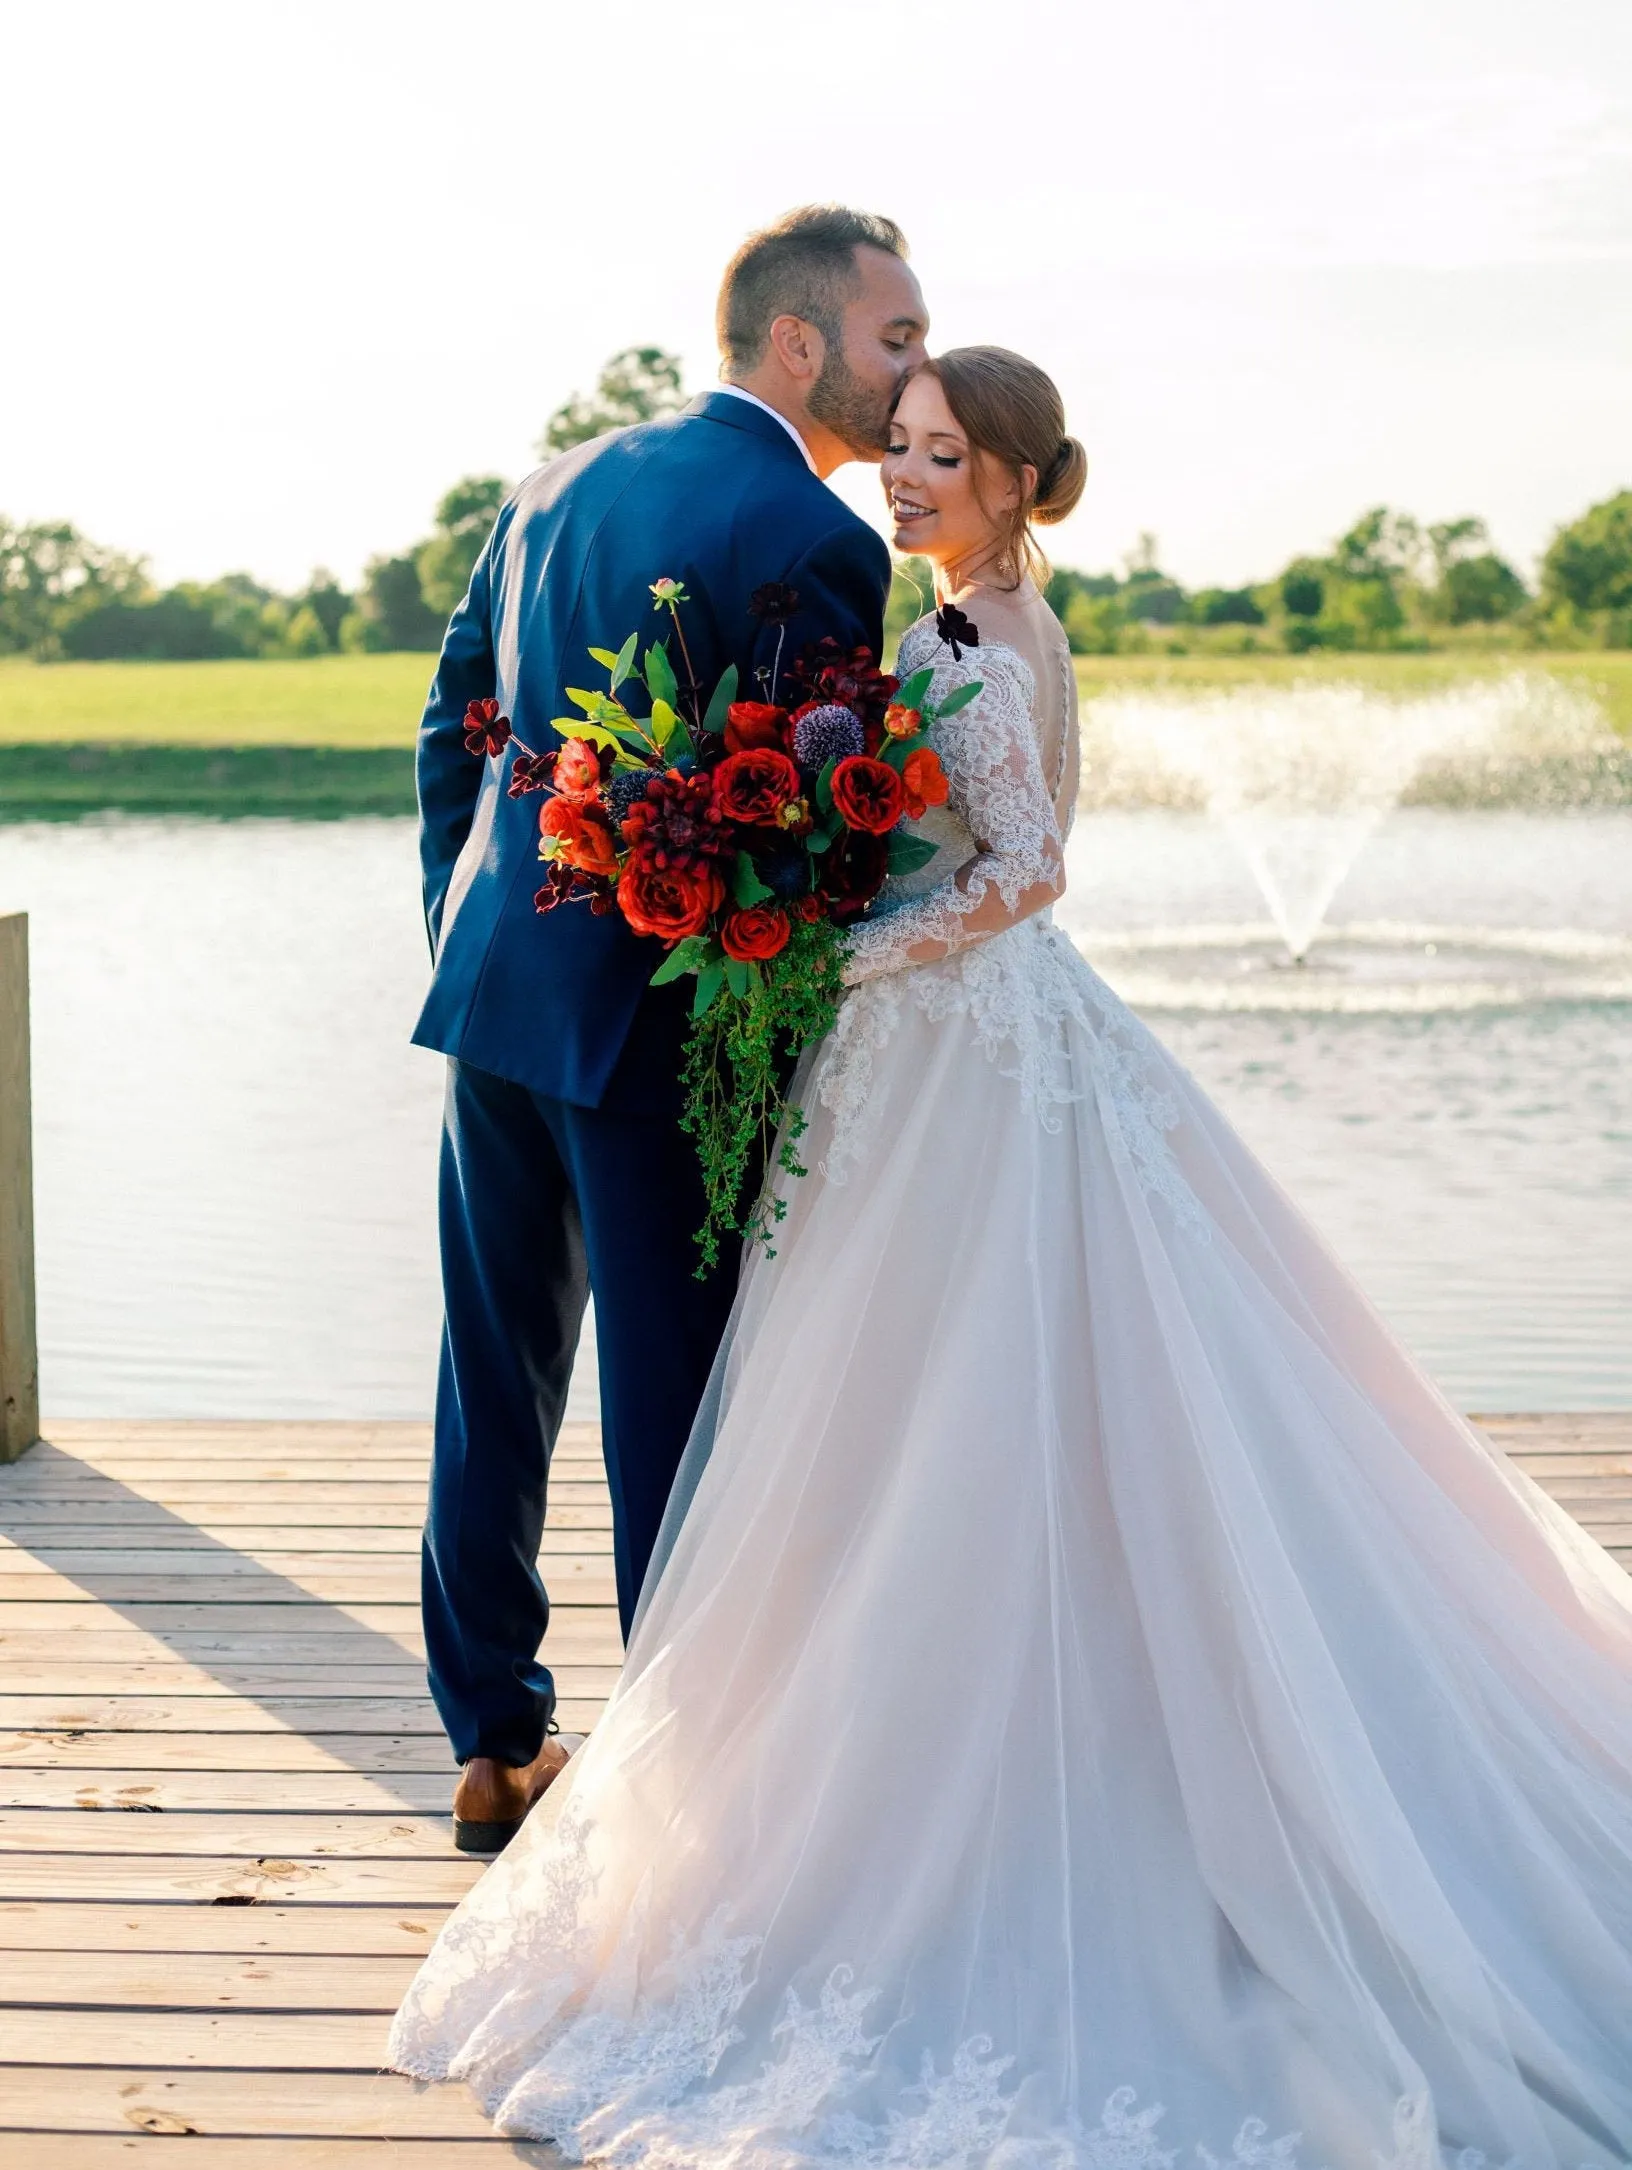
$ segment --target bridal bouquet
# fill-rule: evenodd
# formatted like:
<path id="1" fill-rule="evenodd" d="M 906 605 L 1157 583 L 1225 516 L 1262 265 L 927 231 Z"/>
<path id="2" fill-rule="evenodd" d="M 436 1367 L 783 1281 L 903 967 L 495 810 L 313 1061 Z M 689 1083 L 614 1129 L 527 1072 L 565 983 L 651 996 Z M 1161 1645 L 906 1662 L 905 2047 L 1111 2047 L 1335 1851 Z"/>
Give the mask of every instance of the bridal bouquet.
<path id="1" fill-rule="evenodd" d="M 842 990 L 843 928 L 868 910 L 886 879 L 924 865 L 935 849 L 899 827 L 947 798 L 947 780 L 925 734 L 931 722 L 971 702 L 981 687 L 966 683 L 932 709 L 928 668 L 901 682 L 879 670 L 871 651 L 823 639 L 782 666 L 782 643 L 798 594 L 777 582 L 754 591 L 751 612 L 777 631 L 776 657 L 756 700 L 741 700 L 734 665 L 704 701 L 691 668 L 680 611 L 689 598 L 677 580 L 653 582 L 654 609 L 670 616 L 680 672 L 664 639 L 587 651 L 608 677 L 606 690 L 566 689 L 578 715 L 553 719 L 561 745 L 540 755 L 518 742 L 495 700 L 472 701 L 464 720 L 469 751 L 487 757 L 513 746 L 508 795 L 540 794 L 540 855 L 548 864 L 536 909 L 580 902 L 599 915 L 619 911 L 633 930 L 668 947 L 652 984 L 695 976 L 681 1121 L 698 1146 L 706 1197 L 699 1274 L 717 1263 L 721 1238 L 733 1230 L 766 1245 L 786 1208 L 767 1181 L 741 1221 L 738 1206 L 749 1166 L 782 1127 L 781 1169 L 802 1177 L 796 1146 L 806 1119 L 786 1098 L 782 1082 L 796 1053 L 831 1029 Z"/>

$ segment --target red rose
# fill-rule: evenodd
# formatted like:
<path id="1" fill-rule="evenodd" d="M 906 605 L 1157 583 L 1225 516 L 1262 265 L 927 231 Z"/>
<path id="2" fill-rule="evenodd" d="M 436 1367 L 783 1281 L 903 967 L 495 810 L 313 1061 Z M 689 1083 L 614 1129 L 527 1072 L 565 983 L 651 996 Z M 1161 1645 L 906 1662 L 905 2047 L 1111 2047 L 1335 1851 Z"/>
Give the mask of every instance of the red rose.
<path id="1" fill-rule="evenodd" d="M 787 912 L 779 905 L 760 904 L 731 912 L 724 920 L 719 938 L 728 956 L 739 961 L 763 961 L 774 957 L 786 946 L 791 930 Z"/>
<path id="2" fill-rule="evenodd" d="M 793 917 L 805 923 L 811 923 L 825 915 L 821 898 L 809 893 L 792 901 L 790 908 Z"/>
<path id="3" fill-rule="evenodd" d="M 617 900 L 629 925 L 637 934 L 652 935 L 671 943 L 703 931 L 712 913 L 724 902 L 725 881 L 713 865 L 660 867 L 639 857 L 626 868 L 617 888 Z"/>
<path id="4" fill-rule="evenodd" d="M 767 748 L 755 748 L 728 755 L 713 773 L 714 803 L 719 812 L 732 821 L 752 825 L 773 823 L 782 809 L 800 795 L 801 781 L 795 763 L 784 753 Z"/>
<path id="5" fill-rule="evenodd" d="M 599 793 L 602 779 L 600 755 L 596 747 L 586 740 L 568 737 L 556 757 L 552 777 L 554 790 L 564 798 L 580 802 L 593 798 Z"/>
<path id="6" fill-rule="evenodd" d="M 893 828 L 902 816 L 906 796 L 901 776 L 890 765 L 866 755 L 852 755 L 839 762 L 832 776 L 832 793 L 835 807 L 849 828 L 878 836 Z"/>
<path id="7" fill-rule="evenodd" d="M 907 812 L 911 819 L 920 819 L 929 807 L 944 804 L 948 798 L 949 784 L 937 755 L 931 747 L 917 747 L 908 753 L 900 770 Z"/>
<path id="8" fill-rule="evenodd" d="M 822 860 L 818 890 L 835 916 L 852 916 L 873 900 L 882 887 L 887 871 L 889 845 L 884 836 L 856 830 L 845 830 Z"/>
<path id="9" fill-rule="evenodd" d="M 782 747 L 787 718 L 784 710 L 770 704 L 754 702 L 736 702 L 728 707 L 725 737 L 727 748 L 733 754 L 749 750 Z"/>
<path id="10" fill-rule="evenodd" d="M 559 840 L 553 857 L 588 874 L 611 875 L 617 872 L 616 848 L 609 828 L 599 815 L 564 797 L 554 795 L 542 805 L 539 820 L 541 834 Z"/>

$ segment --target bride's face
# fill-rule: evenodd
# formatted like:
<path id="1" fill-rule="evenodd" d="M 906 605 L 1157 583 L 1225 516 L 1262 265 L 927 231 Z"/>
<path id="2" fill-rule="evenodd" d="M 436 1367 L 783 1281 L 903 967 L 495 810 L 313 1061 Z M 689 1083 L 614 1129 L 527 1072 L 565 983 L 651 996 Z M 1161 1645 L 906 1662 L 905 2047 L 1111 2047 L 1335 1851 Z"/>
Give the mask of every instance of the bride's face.
<path id="1" fill-rule="evenodd" d="M 909 380 L 895 408 L 881 475 L 894 523 L 894 544 L 899 551 L 928 558 L 938 566 L 975 566 L 998 546 L 1001 535 L 993 517 L 1012 511 L 1019 498 L 1018 486 L 989 455 L 972 449 L 953 415 L 938 378 L 921 373 Z"/>

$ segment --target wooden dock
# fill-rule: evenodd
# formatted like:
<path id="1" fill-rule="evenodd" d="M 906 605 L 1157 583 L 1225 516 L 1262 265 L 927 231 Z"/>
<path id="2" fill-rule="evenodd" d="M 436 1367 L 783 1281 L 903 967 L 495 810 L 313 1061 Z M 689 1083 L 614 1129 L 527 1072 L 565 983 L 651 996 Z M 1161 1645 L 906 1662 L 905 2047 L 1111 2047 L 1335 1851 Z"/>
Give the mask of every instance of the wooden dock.
<path id="1" fill-rule="evenodd" d="M 429 1431 L 409 1424 L 60 1423 L 0 1480 L 0 2170 L 351 2170 L 555 2161 L 552 2151 L 494 2140 L 460 2089 L 423 2089 L 379 2071 L 389 2016 L 444 1916 L 482 1869 L 451 1851 L 449 1754 L 424 1686 L 416 1575 Z M 609 1509 L 594 1429 L 573 1427 L 559 1449 L 543 1565 L 556 1608 L 548 1646 L 570 1728 L 594 1723 L 621 1659 L 611 1577 Z M 1488 1432 L 1632 1568 L 1632 1414 L 1484 1419 Z"/>

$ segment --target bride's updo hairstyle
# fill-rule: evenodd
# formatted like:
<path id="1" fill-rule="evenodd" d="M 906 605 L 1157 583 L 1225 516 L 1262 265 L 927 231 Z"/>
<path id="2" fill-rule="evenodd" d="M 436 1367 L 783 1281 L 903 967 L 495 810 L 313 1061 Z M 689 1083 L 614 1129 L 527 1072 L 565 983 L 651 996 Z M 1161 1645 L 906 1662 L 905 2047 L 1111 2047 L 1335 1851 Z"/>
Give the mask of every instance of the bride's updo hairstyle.
<path id="1" fill-rule="evenodd" d="M 1081 443 L 1066 433 L 1063 403 L 1055 384 L 1043 370 L 1017 353 L 993 345 L 951 349 L 925 362 L 922 371 L 939 381 L 949 408 L 972 448 L 1001 464 L 1021 490 L 1020 500 L 1012 512 L 990 514 L 1001 536 L 999 572 L 1015 586 L 1027 572 L 1040 587 L 1048 577 L 1049 566 L 1031 531 L 1034 525 L 1050 525 L 1065 519 L 1078 505 L 1087 479 L 1088 461 Z M 1027 496 L 1023 468 L 1036 470 L 1036 491 Z M 980 491 L 978 464 L 973 478 L 977 501 L 986 510 Z"/>

